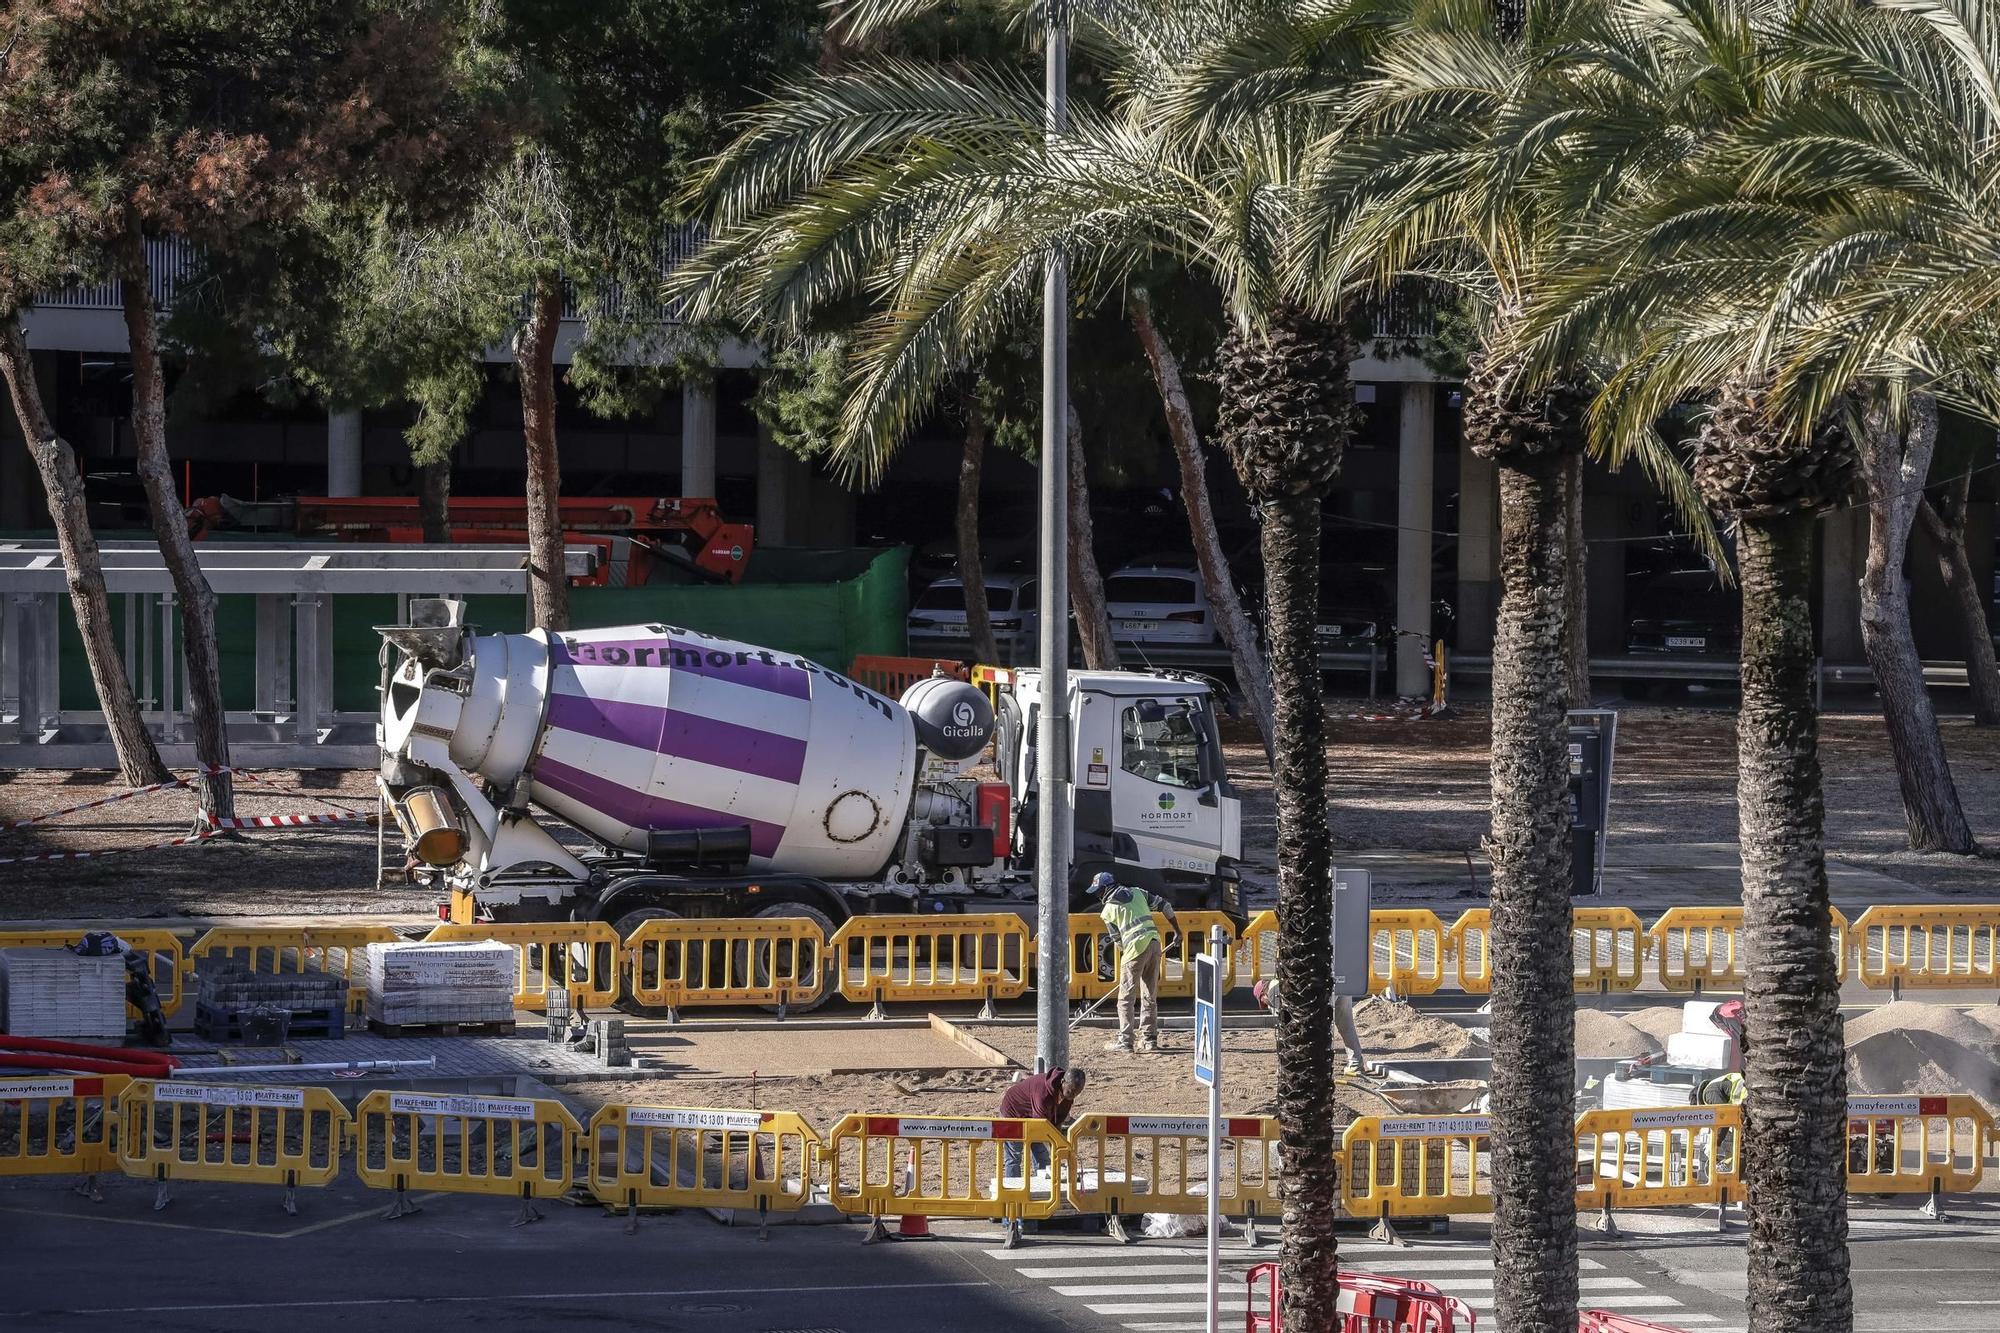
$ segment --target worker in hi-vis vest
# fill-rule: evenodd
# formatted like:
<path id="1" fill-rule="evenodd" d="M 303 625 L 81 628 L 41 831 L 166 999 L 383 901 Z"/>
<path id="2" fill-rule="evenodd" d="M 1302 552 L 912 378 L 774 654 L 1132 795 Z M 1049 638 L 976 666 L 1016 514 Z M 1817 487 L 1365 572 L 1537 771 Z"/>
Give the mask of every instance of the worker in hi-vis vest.
<path id="1" fill-rule="evenodd" d="M 1163 940 L 1152 914 L 1157 910 L 1167 918 L 1172 931 L 1178 936 L 1180 927 L 1172 905 L 1163 898 L 1156 901 L 1142 889 L 1118 885 L 1111 873 L 1096 874 L 1089 891 L 1104 903 L 1100 914 L 1107 928 L 1107 944 L 1119 950 L 1118 989 L 1119 1036 L 1105 1047 L 1108 1051 L 1158 1051 L 1158 994 L 1163 965 Z"/>

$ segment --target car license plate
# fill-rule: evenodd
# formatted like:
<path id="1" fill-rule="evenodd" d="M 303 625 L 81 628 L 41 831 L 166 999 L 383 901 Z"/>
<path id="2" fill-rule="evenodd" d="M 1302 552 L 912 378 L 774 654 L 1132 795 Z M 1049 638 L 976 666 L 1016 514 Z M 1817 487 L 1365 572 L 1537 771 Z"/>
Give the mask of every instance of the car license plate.
<path id="1" fill-rule="evenodd" d="M 1667 636 L 1666 645 L 1669 649 L 1706 649 L 1706 637 L 1691 636 Z"/>
<path id="2" fill-rule="evenodd" d="M 1159 626 L 1159 622 L 1147 620 L 1120 620 L 1118 624 L 1120 629 L 1127 631 L 1149 631 L 1156 630 Z"/>

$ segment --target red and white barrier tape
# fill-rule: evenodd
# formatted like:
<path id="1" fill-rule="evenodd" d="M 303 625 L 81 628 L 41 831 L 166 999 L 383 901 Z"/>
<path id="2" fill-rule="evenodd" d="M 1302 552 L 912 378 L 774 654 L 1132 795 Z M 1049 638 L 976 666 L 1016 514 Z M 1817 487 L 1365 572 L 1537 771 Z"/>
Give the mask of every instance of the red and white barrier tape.
<path id="1" fill-rule="evenodd" d="M 9 858 L 0 858 L 0 865 L 89 859 L 159 850 L 201 842 L 216 837 L 221 830 L 209 829 L 183 837 L 134 847 L 117 847 L 94 850 L 48 852 Z"/>
<path id="2" fill-rule="evenodd" d="M 0 833 L 48 822 L 68 815 L 112 805 L 165 790 L 189 786 L 204 776 L 228 773 L 253 783 L 272 785 L 271 781 L 247 770 L 230 767 L 204 766 L 191 773 L 115 794 L 17 820 L 0 821 Z"/>
<path id="3" fill-rule="evenodd" d="M 288 827 L 353 823 L 373 823 L 377 817 L 374 812 L 343 811 L 334 813 L 296 814 L 222 818 L 203 812 L 201 817 L 212 829 L 225 830 Z"/>

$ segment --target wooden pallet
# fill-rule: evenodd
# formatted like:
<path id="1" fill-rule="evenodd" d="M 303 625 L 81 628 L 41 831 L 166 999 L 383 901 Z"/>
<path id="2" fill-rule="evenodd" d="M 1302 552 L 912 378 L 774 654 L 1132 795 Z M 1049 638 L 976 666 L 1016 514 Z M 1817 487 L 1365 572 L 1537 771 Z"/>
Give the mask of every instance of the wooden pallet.
<path id="1" fill-rule="evenodd" d="M 329 1007 L 313 1009 L 289 1009 L 284 1040 L 311 1039 L 336 1039 L 345 1036 L 346 1011 L 344 1002 Z M 241 1044 L 244 1039 L 244 1023 L 250 1008 L 217 1008 L 198 1000 L 194 1026 L 195 1033 L 204 1040 L 228 1044 Z"/>
<path id="2" fill-rule="evenodd" d="M 515 1021 L 455 1022 L 416 1024 L 390 1024 L 370 1017 L 366 1022 L 370 1031 L 379 1035 L 395 1037 L 514 1036 L 516 1031 Z"/>

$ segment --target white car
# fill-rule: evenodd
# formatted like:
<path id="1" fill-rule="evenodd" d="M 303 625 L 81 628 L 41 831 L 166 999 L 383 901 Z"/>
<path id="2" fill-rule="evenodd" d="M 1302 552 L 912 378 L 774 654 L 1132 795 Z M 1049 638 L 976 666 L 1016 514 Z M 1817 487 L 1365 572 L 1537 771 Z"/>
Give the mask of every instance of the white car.
<path id="1" fill-rule="evenodd" d="M 1214 617 L 1197 571 L 1173 566 L 1127 566 L 1110 575 L 1105 582 L 1106 602 L 1115 640 L 1143 645 L 1209 645 L 1217 639 Z"/>
<path id="2" fill-rule="evenodd" d="M 1001 656 L 1008 661 L 1025 660 L 1034 653 L 1038 629 L 1034 606 L 1034 578 L 1023 575 L 990 575 L 985 582 L 991 624 Z M 950 577 L 934 581 L 917 598 L 906 620 L 906 632 L 911 650 L 918 652 L 948 646 L 962 650 L 967 640 L 964 587 L 960 578 Z"/>

